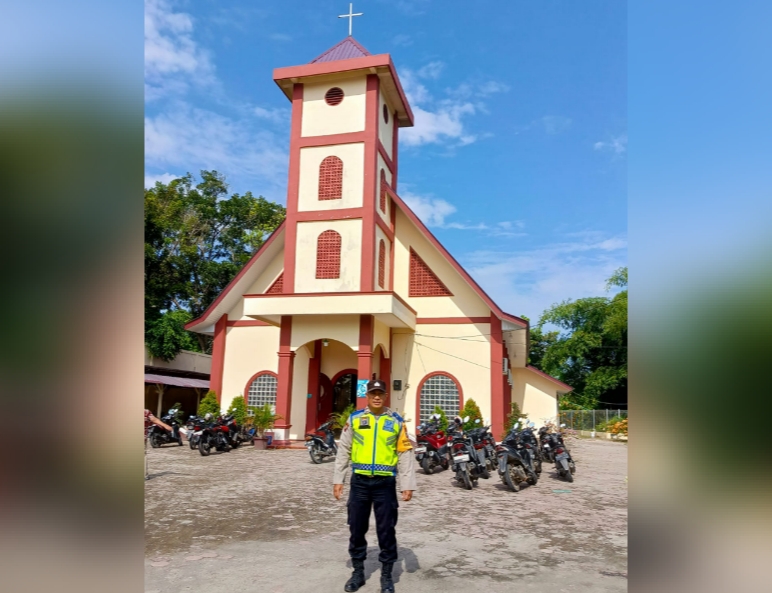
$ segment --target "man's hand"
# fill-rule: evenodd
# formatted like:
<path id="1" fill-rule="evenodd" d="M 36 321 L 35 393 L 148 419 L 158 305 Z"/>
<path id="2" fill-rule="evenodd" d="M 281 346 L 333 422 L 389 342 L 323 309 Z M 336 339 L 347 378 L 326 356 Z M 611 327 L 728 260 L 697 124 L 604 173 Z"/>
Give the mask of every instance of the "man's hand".
<path id="1" fill-rule="evenodd" d="M 336 500 L 340 500 L 343 490 L 343 484 L 334 484 L 333 487 L 333 494 Z"/>
<path id="2" fill-rule="evenodd" d="M 406 502 L 406 501 L 410 501 L 412 498 L 413 491 L 407 490 L 403 490 L 402 493 L 402 500 Z"/>

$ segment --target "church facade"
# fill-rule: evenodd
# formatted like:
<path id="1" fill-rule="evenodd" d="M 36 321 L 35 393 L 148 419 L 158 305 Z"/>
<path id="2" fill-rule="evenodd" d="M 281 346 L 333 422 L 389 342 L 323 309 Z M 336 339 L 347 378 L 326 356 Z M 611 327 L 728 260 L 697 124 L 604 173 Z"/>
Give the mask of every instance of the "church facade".
<path id="1" fill-rule="evenodd" d="M 413 126 L 413 115 L 389 54 L 371 55 L 350 36 L 308 64 L 274 70 L 273 79 L 292 104 L 287 211 L 286 219 L 200 318 L 188 323 L 186 329 L 214 336 L 210 385 L 225 410 L 235 396 L 244 395 L 250 405 L 271 404 L 282 418 L 276 423 L 274 440 L 280 445 L 298 440 L 349 404 L 365 405 L 361 384 L 376 376 L 389 386 L 388 405 L 417 425 L 439 406 L 452 418 L 469 398 L 474 398 L 498 439 L 513 401 L 538 424 L 556 418 L 558 397 L 572 388 L 527 365 L 529 330 L 527 321 L 502 311 L 453 258 L 398 195 L 398 138 L 400 128 Z"/>

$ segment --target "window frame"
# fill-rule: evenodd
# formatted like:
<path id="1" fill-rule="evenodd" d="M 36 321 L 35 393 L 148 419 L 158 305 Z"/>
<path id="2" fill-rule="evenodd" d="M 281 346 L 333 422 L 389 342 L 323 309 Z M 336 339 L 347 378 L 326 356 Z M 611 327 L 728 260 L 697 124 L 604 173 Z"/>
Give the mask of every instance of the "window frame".
<path id="1" fill-rule="evenodd" d="M 271 376 L 275 378 L 277 383 L 277 389 L 276 398 L 278 395 L 278 382 L 279 378 L 278 374 L 272 371 L 268 370 L 261 370 L 253 375 L 247 382 L 244 391 L 244 399 L 246 403 L 248 416 L 254 415 L 249 411 L 249 392 L 252 385 L 258 378 L 262 376 L 267 375 Z M 276 401 L 274 401 L 273 408 L 275 414 L 276 405 Z"/>
<path id="2" fill-rule="evenodd" d="M 421 408 L 422 390 L 426 382 L 430 379 L 437 376 L 443 376 L 449 378 L 455 383 L 459 399 L 458 410 L 458 414 L 462 413 L 464 401 L 463 389 L 461 383 L 456 376 L 446 371 L 436 371 L 426 374 L 420 382 L 416 391 L 416 425 L 421 423 Z"/>

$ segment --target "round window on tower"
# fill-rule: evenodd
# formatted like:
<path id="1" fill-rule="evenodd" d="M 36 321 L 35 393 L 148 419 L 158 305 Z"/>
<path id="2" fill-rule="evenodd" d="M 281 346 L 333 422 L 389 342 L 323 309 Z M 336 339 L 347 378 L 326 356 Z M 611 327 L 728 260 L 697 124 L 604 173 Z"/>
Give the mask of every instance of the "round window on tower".
<path id="1" fill-rule="evenodd" d="M 388 107 L 385 103 L 383 106 L 383 115 L 384 121 L 387 125 L 389 121 L 389 111 Z"/>
<path id="2" fill-rule="evenodd" d="M 341 88 L 333 87 L 326 92 L 325 96 L 325 100 L 327 104 L 331 106 L 335 106 L 341 103 L 344 97 L 344 94 Z"/>

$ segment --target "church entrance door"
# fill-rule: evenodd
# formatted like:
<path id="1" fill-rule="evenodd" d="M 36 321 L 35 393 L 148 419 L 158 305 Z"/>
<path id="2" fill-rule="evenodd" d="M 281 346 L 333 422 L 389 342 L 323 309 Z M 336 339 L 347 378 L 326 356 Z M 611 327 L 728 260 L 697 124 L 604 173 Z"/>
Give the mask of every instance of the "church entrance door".
<path id="1" fill-rule="evenodd" d="M 339 413 L 343 412 L 347 406 L 352 405 L 356 406 L 356 398 L 357 376 L 355 369 L 347 369 L 336 376 L 333 384 L 334 404 L 334 412 Z"/>

